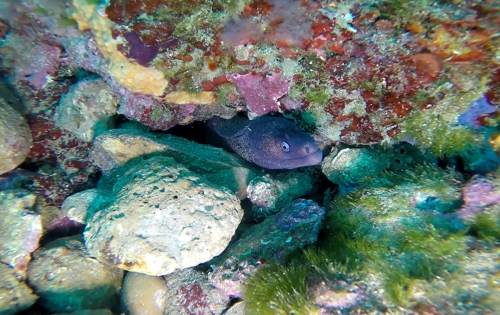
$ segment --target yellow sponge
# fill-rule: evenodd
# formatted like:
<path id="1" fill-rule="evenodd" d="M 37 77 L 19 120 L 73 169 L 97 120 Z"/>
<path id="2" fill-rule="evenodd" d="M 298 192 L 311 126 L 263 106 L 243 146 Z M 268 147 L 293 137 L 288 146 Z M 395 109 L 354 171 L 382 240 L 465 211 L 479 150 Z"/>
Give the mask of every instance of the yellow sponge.
<path id="1" fill-rule="evenodd" d="M 213 92 L 205 92 L 193 94 L 184 92 L 175 92 L 165 95 L 165 91 L 169 83 L 162 72 L 152 67 L 145 67 L 129 60 L 118 51 L 117 46 L 119 42 L 113 38 L 111 30 L 113 26 L 113 22 L 107 17 L 99 12 L 96 4 L 92 4 L 87 0 L 73 0 L 73 4 L 75 8 L 72 18 L 76 20 L 80 30 L 85 30 L 90 29 L 93 33 L 98 47 L 109 63 L 109 73 L 118 83 L 134 92 L 164 98 L 168 103 L 179 104 L 212 105 L 218 102 Z"/>

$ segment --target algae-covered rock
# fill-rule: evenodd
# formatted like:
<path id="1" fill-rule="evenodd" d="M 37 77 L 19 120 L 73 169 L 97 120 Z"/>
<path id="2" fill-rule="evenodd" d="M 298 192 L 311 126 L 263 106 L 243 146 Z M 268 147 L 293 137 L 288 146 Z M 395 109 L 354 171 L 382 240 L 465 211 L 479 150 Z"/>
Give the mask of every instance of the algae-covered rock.
<path id="1" fill-rule="evenodd" d="M 57 313 L 81 311 L 88 309 L 111 309 L 116 306 L 123 278 L 123 271 L 101 263 L 88 254 L 82 242 L 80 235 L 76 236 L 61 238 L 51 242 L 40 248 L 34 254 L 34 258 L 28 269 L 28 282 L 40 298 L 38 302 L 43 307 L 53 313 Z"/>
<path id="2" fill-rule="evenodd" d="M 405 171 L 417 165 L 427 164 L 428 165 L 435 165 L 437 161 L 435 156 L 427 152 L 423 152 L 418 148 L 408 143 L 404 142 L 388 148 L 378 146 L 349 148 L 345 148 L 338 150 L 333 150 L 329 155 L 324 158 L 322 165 L 322 171 L 328 178 L 332 182 L 340 185 L 347 186 L 357 185 L 368 179 L 377 177 L 384 171 Z"/>
<path id="3" fill-rule="evenodd" d="M 409 297 L 416 306 L 415 308 L 423 313 L 426 310 L 440 310 L 441 314 L 462 315 L 487 315 L 500 314 L 500 264 L 498 263 L 500 259 L 500 252 L 498 248 L 487 248 L 473 250 L 469 251 L 465 257 L 457 262 L 457 273 L 444 278 L 437 277 L 431 281 L 415 280 L 412 284 L 412 289 L 409 293 Z"/>
<path id="4" fill-rule="evenodd" d="M 139 158 L 157 155 L 167 156 L 210 181 L 218 185 L 228 188 L 232 191 L 237 193 L 239 199 L 246 198 L 246 190 L 249 182 L 256 176 L 257 170 L 237 156 L 221 149 L 206 145 L 200 144 L 170 135 L 157 135 L 132 129 L 119 129 L 108 131 L 95 139 L 90 156 L 94 162 L 103 172 L 106 178 L 113 178 L 114 175 L 119 174 L 124 166 L 128 167 L 132 163 L 140 162 Z"/>
<path id="5" fill-rule="evenodd" d="M 101 205 L 105 204 L 108 200 L 107 191 L 103 191 L 99 189 L 95 188 L 94 189 L 90 189 L 68 196 L 64 201 L 61 206 L 61 210 L 67 215 L 69 219 L 79 223 L 85 224 L 87 219 L 88 214 L 98 210 Z"/>
<path id="6" fill-rule="evenodd" d="M 33 292 L 28 285 L 18 279 L 16 271 L 3 264 L 0 263 L 0 314 L 5 315 L 17 314 L 34 304 L 38 297 Z"/>
<path id="7" fill-rule="evenodd" d="M 246 231 L 238 241 L 233 244 L 221 255 L 209 262 L 215 269 L 210 276 L 213 284 L 230 297 L 241 297 L 243 281 L 251 275 L 255 273 L 262 263 L 268 261 L 284 262 L 288 255 L 294 251 L 317 241 L 318 236 L 325 210 L 312 200 L 298 199 L 290 203 L 282 210 L 276 214 L 268 217 L 261 223 L 253 226 Z"/>
<path id="8" fill-rule="evenodd" d="M 339 279 L 334 270 L 341 270 L 344 277 L 350 278 L 350 283 L 367 287 L 363 294 L 364 298 L 352 303 L 349 309 L 384 308 L 392 309 L 402 306 L 410 308 L 415 306 L 420 298 L 427 299 L 414 290 L 413 284 L 418 280 L 430 281 L 440 277 L 445 277 L 457 270 L 457 266 L 466 254 L 467 240 L 462 229 L 456 226 L 452 215 L 446 214 L 458 211 L 462 202 L 462 197 L 459 179 L 452 171 L 425 166 L 419 166 L 413 170 L 403 173 L 385 173 L 358 189 L 337 197 L 332 204 L 332 208 L 325 219 L 324 239 L 319 251 L 309 251 L 305 257 L 318 269 L 324 271 L 333 282 Z M 341 309 L 343 304 L 348 303 L 349 290 L 344 290 L 343 300 L 337 302 L 337 309 Z M 338 287 L 331 283 L 323 289 L 338 292 Z M 323 301 L 315 304 L 325 308 L 330 304 Z"/>
<path id="9" fill-rule="evenodd" d="M 127 270 L 153 275 L 166 275 L 177 269 L 188 268 L 207 261 L 219 254 L 226 248 L 242 218 L 243 212 L 236 196 L 227 189 L 218 187 L 167 157 L 152 157 L 132 167 L 120 177 L 114 188 L 109 205 L 92 215 L 84 232 L 85 242 L 90 254 L 106 264 Z"/>
<path id="10" fill-rule="evenodd" d="M 278 211 L 293 200 L 311 193 L 313 189 L 313 179 L 310 174 L 293 170 L 293 171 L 281 173 L 273 177 L 268 174 L 256 177 L 251 181 L 247 189 L 247 193 L 249 200 L 253 203 L 252 211 L 255 220 L 262 220 L 268 216 Z"/>
<path id="11" fill-rule="evenodd" d="M 439 305 L 433 290 L 434 283 L 441 286 L 440 300 L 454 301 L 467 300 L 476 303 L 482 297 L 496 303 L 494 290 L 473 294 L 466 288 L 467 276 L 456 285 L 463 290 L 445 293 L 445 283 L 462 277 L 462 272 L 467 270 L 471 239 L 465 235 L 464 223 L 458 224 L 456 214 L 461 206 L 462 198 L 459 177 L 454 172 L 428 166 L 419 166 L 410 171 L 397 173 L 384 172 L 370 181 L 362 181 L 357 189 L 342 193 L 334 198 L 325 217 L 321 237 L 316 244 L 305 249 L 285 263 L 275 264 L 267 262 L 252 269 L 246 265 L 237 270 L 239 278 L 245 277 L 244 297 L 249 314 L 270 314 L 295 312 L 299 314 L 334 313 L 345 314 L 371 312 L 411 314 L 426 309 L 421 305 Z M 214 285 L 218 285 L 230 292 L 235 292 L 236 283 L 231 276 L 215 278 Z M 280 211 L 273 222 L 280 227 L 291 221 L 279 219 Z M 255 245 L 245 255 L 251 258 L 260 247 Z M 496 266 L 490 270 L 489 277 L 493 278 Z M 485 289 L 485 280 L 477 281 Z M 449 314 L 467 314 L 450 310 Z M 213 275 L 219 275 L 217 268 Z M 495 314 L 486 312 L 476 314 Z M 225 254 L 231 253 L 231 248 Z"/>
<path id="12" fill-rule="evenodd" d="M 22 163 L 28 154 L 32 143 L 31 132 L 28 125 L 22 116 L 10 106 L 0 96 L 0 174 L 4 174 L 16 168 L 20 164 Z"/>
<path id="13" fill-rule="evenodd" d="M 322 170 L 331 182 L 346 185 L 352 185 L 357 183 L 364 177 L 377 175 L 385 169 L 389 167 L 389 161 L 383 153 L 376 150 L 365 148 L 346 148 L 335 154 L 335 152 L 325 157 L 322 163 Z"/>
<path id="14" fill-rule="evenodd" d="M 113 127 L 113 117 L 115 114 L 118 101 L 111 87 L 103 79 L 95 79 L 91 80 L 83 80 L 77 83 L 62 97 L 56 110 L 55 120 L 58 127 L 69 131 L 76 137 L 87 142 L 91 142 L 96 136 Z"/>

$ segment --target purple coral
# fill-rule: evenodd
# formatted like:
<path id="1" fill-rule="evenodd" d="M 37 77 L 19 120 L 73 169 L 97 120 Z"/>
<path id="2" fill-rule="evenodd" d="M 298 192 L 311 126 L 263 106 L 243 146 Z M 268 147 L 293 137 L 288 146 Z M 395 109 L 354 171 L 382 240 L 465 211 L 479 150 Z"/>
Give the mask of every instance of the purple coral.
<path id="1" fill-rule="evenodd" d="M 498 111 L 496 107 L 490 104 L 487 99 L 483 96 L 472 103 L 467 111 L 461 114 L 458 118 L 458 122 L 462 125 L 472 128 L 479 128 L 482 126 L 478 122 L 478 118 L 484 115 L 488 115 L 494 113 Z"/>
<path id="2" fill-rule="evenodd" d="M 155 58 L 159 51 L 159 46 L 153 45 L 144 45 L 140 38 L 138 34 L 131 32 L 124 34 L 124 38 L 128 41 L 131 46 L 129 54 L 131 58 L 135 59 L 138 63 L 144 66 L 147 66 L 149 62 Z"/>
<path id="3" fill-rule="evenodd" d="M 135 59 L 140 65 L 146 66 L 156 57 L 158 53 L 160 48 L 167 48 L 171 47 L 177 43 L 177 39 L 173 39 L 159 45 L 145 45 L 138 34 L 133 32 L 127 32 L 124 36 L 131 46 L 129 53 L 131 58 Z"/>
<path id="4" fill-rule="evenodd" d="M 249 73 L 244 75 L 232 75 L 228 76 L 228 80 L 236 85 L 238 91 L 245 99 L 247 103 L 247 107 L 255 116 L 261 116 L 271 112 L 275 112 L 279 111 L 279 105 L 278 100 L 286 94 L 290 88 L 290 81 L 279 73 L 274 73 L 263 77 L 260 75 Z"/>

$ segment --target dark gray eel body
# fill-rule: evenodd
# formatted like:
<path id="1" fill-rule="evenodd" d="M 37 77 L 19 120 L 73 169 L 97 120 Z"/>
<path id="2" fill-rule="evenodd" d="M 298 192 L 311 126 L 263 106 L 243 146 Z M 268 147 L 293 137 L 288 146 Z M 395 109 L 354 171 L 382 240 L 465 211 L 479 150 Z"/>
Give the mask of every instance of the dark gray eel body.
<path id="1" fill-rule="evenodd" d="M 266 116 L 257 118 L 253 120 L 249 120 L 243 117 L 237 116 L 228 120 L 217 117 L 212 118 L 207 122 L 211 129 L 221 136 L 234 151 L 245 159 L 264 168 L 273 169 L 290 169 L 318 164 L 322 161 L 322 152 L 312 137 L 302 131 L 292 122 L 283 118 Z"/>

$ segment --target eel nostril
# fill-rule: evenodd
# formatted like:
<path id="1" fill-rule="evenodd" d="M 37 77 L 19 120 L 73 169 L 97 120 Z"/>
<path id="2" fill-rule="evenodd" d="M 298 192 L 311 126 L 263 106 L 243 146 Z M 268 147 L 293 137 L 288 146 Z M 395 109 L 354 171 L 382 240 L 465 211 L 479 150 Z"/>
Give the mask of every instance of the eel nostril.
<path id="1" fill-rule="evenodd" d="M 309 154 L 310 152 L 310 146 L 308 145 L 306 145 L 305 148 L 306 153 Z"/>

